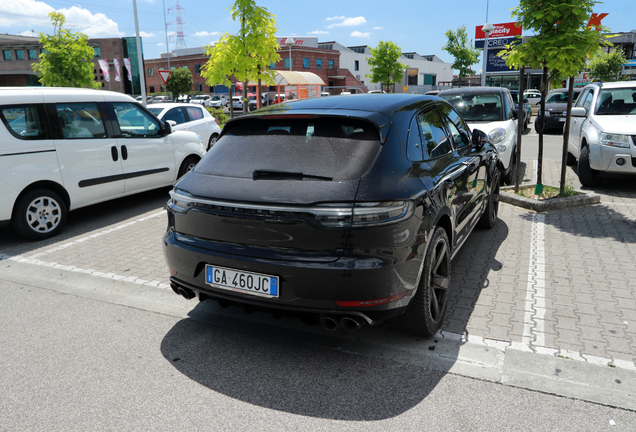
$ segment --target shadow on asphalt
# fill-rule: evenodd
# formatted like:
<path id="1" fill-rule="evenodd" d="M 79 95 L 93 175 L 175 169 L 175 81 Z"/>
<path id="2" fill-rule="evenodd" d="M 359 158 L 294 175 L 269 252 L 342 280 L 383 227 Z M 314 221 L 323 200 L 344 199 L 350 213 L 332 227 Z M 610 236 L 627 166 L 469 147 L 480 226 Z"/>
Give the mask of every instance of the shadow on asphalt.
<path id="1" fill-rule="evenodd" d="M 356 333 L 328 332 L 318 326 L 307 326 L 292 318 L 275 319 L 267 314 L 257 313 L 247 314 L 237 308 L 223 309 L 215 302 L 209 300 L 195 305 L 189 314 L 190 318 L 178 322 L 165 336 L 161 344 L 161 353 L 178 371 L 201 385 L 232 398 L 262 407 L 300 415 L 338 420 L 369 421 L 391 418 L 408 411 L 426 398 L 457 360 L 462 342 L 450 344 L 436 358 L 435 349 L 442 336 L 438 334 L 430 338 L 422 338 L 402 332 L 388 325 L 365 327 Z M 475 229 L 454 260 L 448 308 L 442 331 L 468 336 L 467 324 L 482 290 L 493 290 L 489 278 L 490 271 L 500 271 L 504 266 L 495 258 L 499 248 L 508 235 L 509 229 L 504 220 L 499 220 L 492 230 Z M 386 352 L 400 352 L 417 359 L 427 368 L 384 360 Z M 365 353 L 355 356 L 352 351 Z"/>
<path id="2" fill-rule="evenodd" d="M 10 226 L 0 227 L 0 253 L 11 255 L 17 255 L 73 239 L 94 231 L 98 231 L 110 226 L 129 220 L 153 210 L 159 211 L 164 208 L 169 196 L 169 187 L 162 188 L 85 207 L 69 212 L 67 218 L 65 226 L 60 234 L 49 239 L 38 241 L 27 240 L 18 236 Z"/>
<path id="3" fill-rule="evenodd" d="M 185 319 L 177 323 L 165 336 L 161 344 L 161 353 L 178 371 L 202 386 L 237 400 L 257 406 L 298 415 L 345 421 L 373 421 L 395 417 L 415 407 L 435 388 L 445 373 L 383 359 L 378 355 L 361 356 L 337 349 L 339 339 L 306 329 L 296 330 L 294 323 L 274 325 L 258 313 L 243 319 L 228 318 L 219 313 L 202 322 L 194 319 Z M 192 312 L 197 315 L 197 308 L 205 308 L 207 301 L 198 305 Z"/>

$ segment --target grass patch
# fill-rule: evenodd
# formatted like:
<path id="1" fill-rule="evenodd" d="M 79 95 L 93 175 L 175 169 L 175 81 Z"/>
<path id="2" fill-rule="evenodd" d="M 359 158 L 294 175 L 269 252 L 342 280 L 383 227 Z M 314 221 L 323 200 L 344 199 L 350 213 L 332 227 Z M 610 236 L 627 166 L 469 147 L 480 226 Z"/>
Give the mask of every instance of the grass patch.
<path id="1" fill-rule="evenodd" d="M 543 200 L 569 197 L 578 195 L 578 193 L 571 184 L 566 184 L 564 188 L 563 194 L 560 194 L 560 188 L 551 186 L 544 185 L 541 194 L 535 194 L 535 187 L 530 187 L 520 188 L 519 192 L 515 193 L 519 196 L 531 199 Z"/>

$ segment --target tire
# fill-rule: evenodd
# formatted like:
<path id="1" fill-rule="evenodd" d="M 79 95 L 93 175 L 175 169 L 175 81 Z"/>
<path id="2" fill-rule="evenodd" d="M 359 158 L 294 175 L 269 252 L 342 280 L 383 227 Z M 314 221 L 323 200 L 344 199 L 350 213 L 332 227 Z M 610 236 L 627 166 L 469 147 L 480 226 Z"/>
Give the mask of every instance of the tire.
<path id="1" fill-rule="evenodd" d="M 566 165 L 570 166 L 574 166 L 576 163 L 577 162 L 575 157 L 568 151 L 567 153 L 566 164 Z"/>
<path id="2" fill-rule="evenodd" d="M 215 133 L 210 136 L 210 137 L 207 149 L 208 152 L 212 147 L 218 140 L 219 136 L 219 135 Z"/>
<path id="3" fill-rule="evenodd" d="M 586 146 L 581 148 L 580 155 L 577 168 L 579 179 L 582 185 L 588 187 L 594 187 L 600 185 L 600 176 L 598 171 L 591 168 L 589 162 L 589 148 Z"/>
<path id="4" fill-rule="evenodd" d="M 408 332 L 422 336 L 430 336 L 436 333 L 442 324 L 448 301 L 450 287 L 451 265 L 450 246 L 446 232 L 443 228 L 437 227 L 428 245 L 420 281 L 417 291 L 406 312 L 400 317 L 402 325 Z"/>
<path id="5" fill-rule="evenodd" d="M 199 159 L 193 156 L 188 156 L 183 162 L 179 170 L 177 179 L 178 178 L 182 178 L 181 177 L 186 174 L 190 171 L 195 167 L 199 160 Z"/>
<path id="6" fill-rule="evenodd" d="M 21 236 L 29 239 L 40 240 L 55 236 L 60 232 L 65 223 L 67 212 L 67 208 L 66 204 L 58 194 L 50 190 L 44 189 L 38 189 L 25 194 L 18 202 L 15 209 L 12 221 L 13 228 Z"/>
<path id="7" fill-rule="evenodd" d="M 513 154 L 512 153 L 510 164 L 506 173 L 502 172 L 501 177 L 500 184 L 513 185 L 516 180 L 516 171 L 517 167 L 516 160 L 516 148 Z"/>
<path id="8" fill-rule="evenodd" d="M 498 218 L 499 197 L 500 188 L 498 179 L 494 179 L 491 187 L 491 191 L 488 197 L 485 210 L 477 224 L 480 228 L 490 229 L 494 227 Z"/>

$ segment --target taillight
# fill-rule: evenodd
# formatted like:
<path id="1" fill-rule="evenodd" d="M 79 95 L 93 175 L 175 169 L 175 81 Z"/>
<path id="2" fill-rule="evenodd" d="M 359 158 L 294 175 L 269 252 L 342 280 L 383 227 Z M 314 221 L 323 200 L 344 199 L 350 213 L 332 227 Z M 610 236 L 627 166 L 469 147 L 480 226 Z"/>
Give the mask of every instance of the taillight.
<path id="1" fill-rule="evenodd" d="M 343 307 L 357 307 L 374 306 L 388 303 L 400 300 L 406 295 L 408 291 L 403 292 L 392 296 L 379 299 L 372 300 L 350 301 L 336 301 L 336 305 Z"/>

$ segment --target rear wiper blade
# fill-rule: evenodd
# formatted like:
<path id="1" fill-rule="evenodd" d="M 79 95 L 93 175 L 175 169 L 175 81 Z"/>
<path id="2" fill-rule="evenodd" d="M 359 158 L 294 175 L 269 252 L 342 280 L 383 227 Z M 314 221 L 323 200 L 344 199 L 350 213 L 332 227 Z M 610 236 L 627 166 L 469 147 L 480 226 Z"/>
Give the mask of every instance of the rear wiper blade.
<path id="1" fill-rule="evenodd" d="M 332 181 L 333 179 L 332 177 L 320 176 L 307 174 L 296 172 L 275 171 L 265 170 L 254 170 L 253 173 L 253 180 L 309 180 Z"/>

